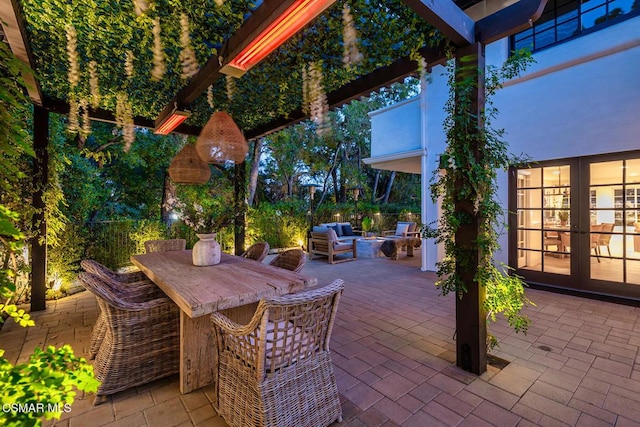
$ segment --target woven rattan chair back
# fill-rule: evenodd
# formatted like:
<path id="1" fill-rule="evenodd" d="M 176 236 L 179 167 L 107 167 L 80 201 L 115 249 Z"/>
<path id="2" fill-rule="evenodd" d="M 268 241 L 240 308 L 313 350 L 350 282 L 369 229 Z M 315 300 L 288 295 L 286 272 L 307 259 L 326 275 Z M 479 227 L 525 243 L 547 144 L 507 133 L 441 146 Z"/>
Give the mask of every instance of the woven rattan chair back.
<path id="1" fill-rule="evenodd" d="M 89 273 L 80 273 L 79 277 L 82 284 L 87 290 L 95 295 L 99 306 L 105 318 L 105 335 L 96 356 L 94 364 L 95 377 L 101 381 L 94 404 L 102 403 L 105 396 L 137 386 L 179 372 L 179 309 L 168 297 L 143 300 L 131 298 L 128 294 L 123 294 L 113 287 L 111 282 Z"/>
<path id="2" fill-rule="evenodd" d="M 241 256 L 245 258 L 250 259 L 261 262 L 265 259 L 268 253 L 270 247 L 267 242 L 257 242 L 250 246 Z"/>
<path id="3" fill-rule="evenodd" d="M 88 273 L 92 274 L 109 283 L 110 287 L 119 295 L 123 295 L 128 299 L 134 301 L 145 301 L 157 298 L 162 298 L 166 296 L 162 290 L 161 290 L 141 272 L 121 273 L 116 273 L 94 260 L 82 260 L 80 264 L 83 269 Z M 105 314 L 99 309 L 98 317 L 93 327 L 92 335 L 89 349 L 90 359 L 94 359 L 104 339 L 106 332 L 106 321 Z"/>
<path id="4" fill-rule="evenodd" d="M 116 273 L 102 264 L 94 260 L 87 259 L 80 262 L 80 265 L 83 270 L 87 272 L 101 277 L 105 277 L 121 283 L 130 283 L 148 279 L 142 272 L 138 271 L 123 273 Z"/>
<path id="5" fill-rule="evenodd" d="M 341 420 L 342 412 L 329 349 L 330 337 L 336 314 L 340 296 L 344 287 L 343 281 L 338 279 L 328 286 L 305 292 L 264 299 L 260 303 L 251 321 L 245 326 L 236 324 L 217 311 L 211 315 L 216 335 L 219 364 L 217 378 L 217 409 L 229 426 L 276 426 L 280 427 L 317 426 L 327 426 Z"/>
<path id="6" fill-rule="evenodd" d="M 300 249 L 291 249 L 280 253 L 268 264 L 296 272 L 300 272 L 302 269 L 306 261 L 306 255 L 304 251 Z"/>
<path id="7" fill-rule="evenodd" d="M 144 242 L 145 249 L 146 253 L 160 252 L 175 251 L 181 251 L 186 249 L 186 239 L 167 239 L 165 240 L 149 240 Z"/>

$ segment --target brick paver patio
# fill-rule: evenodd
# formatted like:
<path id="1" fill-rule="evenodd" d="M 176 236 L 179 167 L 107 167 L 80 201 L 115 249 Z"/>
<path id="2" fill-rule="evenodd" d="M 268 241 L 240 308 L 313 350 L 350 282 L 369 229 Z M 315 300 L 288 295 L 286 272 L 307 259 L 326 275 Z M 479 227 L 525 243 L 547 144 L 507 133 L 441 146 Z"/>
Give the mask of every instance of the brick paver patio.
<path id="1" fill-rule="evenodd" d="M 332 337 L 333 360 L 343 405 L 343 426 L 605 426 L 640 426 L 640 308 L 528 289 L 528 295 L 537 305 L 526 310 L 534 322 L 527 335 L 515 334 L 502 321 L 491 327 L 502 344 L 493 354 L 511 362 L 502 369 L 491 367 L 480 378 L 455 367 L 453 296 L 440 297 L 433 285 L 436 275 L 419 271 L 419 250 L 414 259 L 401 256 L 399 260 L 361 258 L 354 262 L 332 265 L 320 260 L 309 261 L 302 272 L 319 278 L 319 284 L 327 284 L 336 278 L 344 278 L 346 286 Z M 176 376 L 114 395 L 103 405 L 92 407 L 93 395 L 81 396 L 62 420 L 44 425 L 69 426 L 226 426 L 210 406 L 212 387 L 180 395 Z M 10 361 L 23 360 L 35 346 L 71 344 L 78 354 L 87 355 L 91 327 L 97 318 L 97 306 L 92 295 L 83 292 L 58 301 L 50 301 L 45 312 L 35 313 L 36 328 L 22 329 L 9 321 L 0 332 L 0 346 Z"/>

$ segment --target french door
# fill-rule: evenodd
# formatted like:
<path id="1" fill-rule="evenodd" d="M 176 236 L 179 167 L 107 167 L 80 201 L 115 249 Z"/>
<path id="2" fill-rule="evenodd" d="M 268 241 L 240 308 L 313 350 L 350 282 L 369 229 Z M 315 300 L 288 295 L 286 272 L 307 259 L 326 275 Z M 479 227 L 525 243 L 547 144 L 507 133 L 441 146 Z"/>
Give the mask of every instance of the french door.
<path id="1" fill-rule="evenodd" d="M 586 292 L 640 299 L 640 153 L 577 158 L 537 163 L 512 170 L 510 185 L 510 208 L 509 257 L 511 266 L 528 282 Z"/>

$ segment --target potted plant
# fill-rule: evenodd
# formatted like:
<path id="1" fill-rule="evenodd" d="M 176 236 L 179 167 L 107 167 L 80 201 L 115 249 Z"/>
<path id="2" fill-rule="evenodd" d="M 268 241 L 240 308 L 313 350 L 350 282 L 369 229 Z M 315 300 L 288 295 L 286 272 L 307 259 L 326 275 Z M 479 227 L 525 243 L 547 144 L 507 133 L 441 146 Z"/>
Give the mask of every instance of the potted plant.
<path id="1" fill-rule="evenodd" d="M 567 210 L 562 210 L 558 212 L 558 218 L 560 221 L 560 225 L 564 226 L 565 225 L 567 224 L 569 217 L 569 211 Z"/>
<path id="2" fill-rule="evenodd" d="M 361 224 L 364 235 L 365 238 L 370 237 L 370 232 L 373 226 L 373 220 L 369 217 L 364 217 Z"/>

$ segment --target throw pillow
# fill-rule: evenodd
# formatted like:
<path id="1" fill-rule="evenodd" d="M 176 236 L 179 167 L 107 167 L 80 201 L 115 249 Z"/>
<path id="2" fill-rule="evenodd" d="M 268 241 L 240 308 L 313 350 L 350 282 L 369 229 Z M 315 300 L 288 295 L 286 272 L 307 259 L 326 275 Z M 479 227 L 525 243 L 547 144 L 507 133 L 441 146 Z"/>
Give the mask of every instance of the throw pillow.
<path id="1" fill-rule="evenodd" d="M 354 234 L 353 230 L 350 224 L 342 224 L 341 226 L 342 228 L 343 236 L 353 236 Z"/>
<path id="2" fill-rule="evenodd" d="M 332 242 L 336 242 L 338 239 L 338 237 L 333 227 L 330 227 L 327 232 L 327 239 Z"/>
<path id="3" fill-rule="evenodd" d="M 342 231 L 342 227 L 338 224 L 328 227 L 332 229 L 333 229 L 338 237 L 343 235 Z"/>

